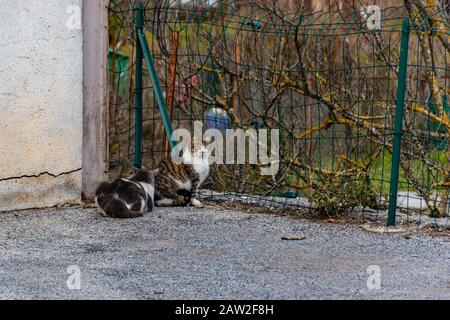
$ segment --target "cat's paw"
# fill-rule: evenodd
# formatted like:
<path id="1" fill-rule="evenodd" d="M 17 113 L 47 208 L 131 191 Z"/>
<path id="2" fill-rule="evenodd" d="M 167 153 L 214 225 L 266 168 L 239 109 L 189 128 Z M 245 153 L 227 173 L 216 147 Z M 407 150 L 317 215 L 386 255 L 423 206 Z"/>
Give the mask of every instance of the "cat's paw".
<path id="1" fill-rule="evenodd" d="M 191 205 L 198 208 L 202 207 L 202 203 L 198 200 L 194 198 L 192 198 L 191 201 Z"/>

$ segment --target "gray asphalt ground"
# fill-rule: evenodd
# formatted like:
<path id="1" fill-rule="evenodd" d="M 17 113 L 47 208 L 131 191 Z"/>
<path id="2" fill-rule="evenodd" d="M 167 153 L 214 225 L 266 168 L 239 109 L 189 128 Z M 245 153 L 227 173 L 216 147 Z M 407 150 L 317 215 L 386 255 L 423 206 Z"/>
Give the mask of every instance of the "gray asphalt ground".
<path id="1" fill-rule="evenodd" d="M 349 226 L 261 214 L 251 214 L 215 208 L 159 208 L 142 218 L 130 220 L 118 220 L 100 217 L 95 209 L 68 208 L 64 209 L 33 210 L 0 214 L 0 298 L 7 299 L 386 299 L 423 298 L 450 299 L 450 238 L 431 236 L 419 230 L 408 239 L 402 234 L 390 235 L 366 232 L 357 226 Z M 369 290 L 367 286 L 368 275 L 367 268 L 371 265 L 379 266 L 381 274 L 381 289 Z M 67 268 L 72 265 L 78 266 L 81 273 L 80 290 L 70 290 L 66 283 L 69 275 Z M 304 240 L 284 241 L 281 237 L 296 237 Z"/>

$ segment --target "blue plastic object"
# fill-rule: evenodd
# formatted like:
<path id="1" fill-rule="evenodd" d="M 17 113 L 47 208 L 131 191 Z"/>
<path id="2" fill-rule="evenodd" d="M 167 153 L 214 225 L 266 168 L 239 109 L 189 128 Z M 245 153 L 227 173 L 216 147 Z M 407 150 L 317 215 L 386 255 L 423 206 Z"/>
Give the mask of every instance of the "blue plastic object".
<path id="1" fill-rule="evenodd" d="M 204 128 L 205 130 L 212 129 L 217 129 L 221 131 L 224 136 L 225 136 L 226 132 L 227 129 L 231 129 L 231 119 L 227 112 L 224 109 L 216 107 L 214 107 L 207 110 L 204 115 L 205 122 L 204 123 Z"/>

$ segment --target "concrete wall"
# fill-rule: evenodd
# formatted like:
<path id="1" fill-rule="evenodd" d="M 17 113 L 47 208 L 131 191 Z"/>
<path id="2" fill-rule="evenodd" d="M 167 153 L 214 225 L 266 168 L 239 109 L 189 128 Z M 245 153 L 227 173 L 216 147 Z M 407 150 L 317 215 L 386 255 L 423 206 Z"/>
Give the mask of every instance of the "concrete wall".
<path id="1" fill-rule="evenodd" d="M 0 211 L 49 206 L 80 201 L 81 185 L 83 122 L 83 106 L 82 29 L 76 27 L 76 9 L 71 11 L 69 7 L 74 5 L 81 9 L 81 0 L 39 0 L 13 1 L 1 0 L 0 21 L 1 38 L 0 55 Z M 67 27 L 70 21 L 73 28 Z"/>

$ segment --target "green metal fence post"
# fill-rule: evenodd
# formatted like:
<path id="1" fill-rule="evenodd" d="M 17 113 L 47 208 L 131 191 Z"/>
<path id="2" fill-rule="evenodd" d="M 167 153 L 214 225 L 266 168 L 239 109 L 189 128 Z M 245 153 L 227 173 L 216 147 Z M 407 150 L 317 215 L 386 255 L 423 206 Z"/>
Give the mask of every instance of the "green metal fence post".
<path id="1" fill-rule="evenodd" d="M 407 72 L 410 25 L 409 18 L 405 18 L 403 21 L 401 39 L 400 57 L 399 66 L 397 91 L 396 108 L 394 128 L 394 136 L 392 156 L 392 161 L 389 200 L 388 216 L 387 223 L 388 226 L 394 226 L 396 213 L 398 188 L 400 157 L 401 139 L 403 131 L 402 128 L 403 122 L 405 93 Z"/>
<path id="2" fill-rule="evenodd" d="M 143 54 L 149 73 L 152 83 L 155 95 L 159 108 L 165 129 L 171 148 L 173 149 L 175 145 L 175 141 L 172 140 L 172 136 L 173 130 L 171 120 L 169 115 L 164 97 L 162 91 L 158 78 L 157 72 L 155 67 L 153 57 L 149 48 L 144 32 L 142 30 L 138 32 L 138 35 Z"/>
<path id="3" fill-rule="evenodd" d="M 135 91 L 135 158 L 135 167 L 140 168 L 142 164 L 142 118 L 143 96 L 142 84 L 143 72 L 143 54 L 138 35 L 142 32 L 144 25 L 144 14 L 143 7 L 141 1 L 138 1 L 137 9 L 136 30 L 136 58 Z"/>

